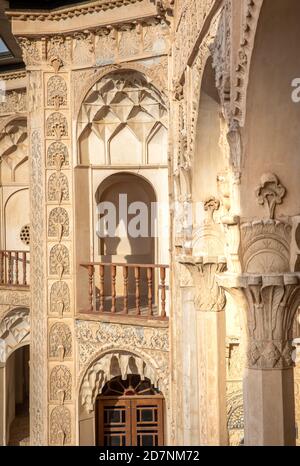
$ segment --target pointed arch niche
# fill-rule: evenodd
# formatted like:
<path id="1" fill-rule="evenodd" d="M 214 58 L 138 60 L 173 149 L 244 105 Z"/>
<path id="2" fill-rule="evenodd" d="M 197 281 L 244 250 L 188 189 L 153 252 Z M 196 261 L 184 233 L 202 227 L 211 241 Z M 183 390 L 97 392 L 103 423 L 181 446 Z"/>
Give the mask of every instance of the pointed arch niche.
<path id="1" fill-rule="evenodd" d="M 150 195 L 149 202 L 156 201 L 159 206 L 154 241 L 158 242 L 156 249 L 148 244 L 143 248 L 147 257 L 147 263 L 152 262 L 167 264 L 169 260 L 168 251 L 169 247 L 168 170 L 168 112 L 167 105 L 160 91 L 153 85 L 153 81 L 137 70 L 119 70 L 108 74 L 94 84 L 86 96 L 80 108 L 77 124 L 77 165 L 75 169 L 76 222 L 75 226 L 77 237 L 76 249 L 77 259 L 77 307 L 80 308 L 81 296 L 85 294 L 88 286 L 86 272 L 79 263 L 103 261 L 105 254 L 101 250 L 96 232 L 98 216 L 97 207 L 99 200 L 99 187 L 106 183 L 107 194 L 115 183 L 116 177 L 127 177 L 132 190 L 138 197 L 133 201 L 143 201 L 145 196 L 141 186 L 141 179 L 146 186 L 152 186 L 155 195 Z M 127 262 L 132 262 L 135 253 L 128 243 L 128 252 L 111 254 L 110 256 L 123 255 Z M 155 257 L 150 256 L 149 247 L 155 252 Z M 125 194 L 130 187 L 127 182 L 127 187 L 123 186 Z M 146 259 L 140 258 L 140 263 L 145 263 Z"/>

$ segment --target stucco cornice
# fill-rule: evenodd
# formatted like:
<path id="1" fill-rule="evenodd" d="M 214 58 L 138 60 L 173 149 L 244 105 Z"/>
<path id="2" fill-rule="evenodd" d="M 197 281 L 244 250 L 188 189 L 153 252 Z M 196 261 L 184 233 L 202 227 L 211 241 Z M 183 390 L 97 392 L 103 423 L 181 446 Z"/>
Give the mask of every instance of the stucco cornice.
<path id="1" fill-rule="evenodd" d="M 49 10 L 14 10 L 10 9 L 6 10 L 6 13 L 9 17 L 24 21 L 48 21 L 46 20 L 54 21 L 76 17 L 97 12 L 104 11 L 122 6 L 140 2 L 143 0 L 96 0 L 98 1 L 79 4 L 80 5 L 66 7 Z"/>
<path id="2" fill-rule="evenodd" d="M 19 70 L 21 71 L 7 72 L 0 73 L 0 79 L 3 80 L 7 81 L 21 79 L 26 77 L 26 71 L 24 70 Z"/>
<path id="3" fill-rule="evenodd" d="M 89 31 L 106 26 L 137 21 L 146 21 L 150 18 L 162 18 L 167 14 L 166 10 L 162 10 L 161 5 L 155 1 L 145 0 L 99 0 L 95 2 L 86 3 L 76 7 L 72 7 L 48 11 L 41 11 L 37 10 L 25 11 L 7 10 L 6 13 L 12 24 L 12 31 L 15 36 L 32 37 L 62 34 L 71 34 L 75 32 L 89 30 Z"/>

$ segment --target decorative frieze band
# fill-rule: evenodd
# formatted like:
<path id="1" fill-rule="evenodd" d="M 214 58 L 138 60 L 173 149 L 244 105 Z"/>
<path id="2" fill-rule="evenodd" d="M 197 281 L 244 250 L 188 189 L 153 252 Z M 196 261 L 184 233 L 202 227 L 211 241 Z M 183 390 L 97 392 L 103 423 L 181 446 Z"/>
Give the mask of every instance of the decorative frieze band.
<path id="1" fill-rule="evenodd" d="M 39 38 L 35 37 L 16 37 L 23 52 L 23 58 L 27 66 L 38 66 L 41 62 L 48 63 L 53 69 L 56 75 L 48 82 L 48 105 L 57 107 L 65 105 L 66 91 L 67 90 L 62 77 L 57 75 L 66 64 L 75 67 L 102 66 L 126 60 L 133 57 L 145 59 L 152 56 L 167 55 L 169 46 L 169 25 L 164 16 L 160 16 L 102 26 L 81 32 L 68 33 L 67 35 L 50 35 Z"/>

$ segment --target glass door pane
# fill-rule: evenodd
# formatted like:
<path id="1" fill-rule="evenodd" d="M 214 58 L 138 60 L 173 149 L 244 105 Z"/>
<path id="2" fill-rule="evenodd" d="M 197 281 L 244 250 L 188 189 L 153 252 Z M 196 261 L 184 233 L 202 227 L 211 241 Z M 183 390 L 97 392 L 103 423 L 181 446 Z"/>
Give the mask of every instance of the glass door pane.
<path id="1" fill-rule="evenodd" d="M 159 446 L 163 445 L 163 427 L 162 404 L 162 399 L 138 399 L 136 400 L 132 400 L 131 404 L 132 432 L 132 445 L 139 446 Z"/>
<path id="2" fill-rule="evenodd" d="M 131 423 L 130 400 L 99 400 L 98 407 L 98 421 L 97 444 L 100 446 L 127 446 L 131 445 Z"/>

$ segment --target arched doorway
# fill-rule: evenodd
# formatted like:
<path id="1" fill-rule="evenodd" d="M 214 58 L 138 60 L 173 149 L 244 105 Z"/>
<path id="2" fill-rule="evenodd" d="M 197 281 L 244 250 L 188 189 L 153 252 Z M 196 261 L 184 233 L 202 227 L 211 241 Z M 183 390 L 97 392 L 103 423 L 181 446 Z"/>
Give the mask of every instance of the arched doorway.
<path id="1" fill-rule="evenodd" d="M 96 444 L 100 446 L 160 446 L 164 444 L 163 413 L 163 397 L 159 391 L 153 387 L 150 380 L 146 378 L 143 381 L 139 375 L 130 374 L 124 381 L 121 377 L 116 377 L 105 384 L 101 394 L 96 401 Z"/>
<path id="2" fill-rule="evenodd" d="M 2 319 L 0 323 L 0 445 L 7 445 L 12 441 L 14 445 L 18 445 L 29 437 L 29 354 L 30 332 L 29 309 L 21 307 L 10 310 Z M 18 430 L 11 432 L 11 428 Z"/>
<path id="3" fill-rule="evenodd" d="M 14 351 L 9 357 L 6 364 L 6 410 L 6 422 L 7 444 L 17 446 L 28 443 L 29 433 L 29 344 Z"/>
<path id="4" fill-rule="evenodd" d="M 143 402 L 144 397 L 147 401 L 146 407 L 149 405 L 160 410 L 154 422 L 156 432 L 149 432 L 155 436 L 153 441 L 157 443 L 156 436 L 158 436 L 158 445 L 168 441 L 170 417 L 168 390 L 169 376 L 166 367 L 162 370 L 152 358 L 148 359 L 148 355 L 143 353 L 135 354 L 128 350 L 120 349 L 116 347 L 97 356 L 83 373 L 79 391 L 79 444 L 83 446 L 92 446 L 104 443 L 103 434 L 101 439 L 101 424 L 99 430 L 99 400 L 109 401 L 109 397 L 115 402 L 127 400 L 131 402 L 130 397 L 139 402 Z M 137 436 L 133 441 L 131 436 L 126 444 L 138 444 Z M 132 429 L 129 419 L 127 426 Z"/>

